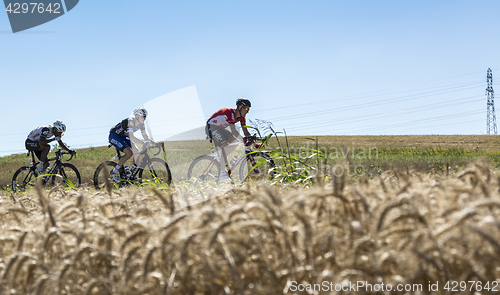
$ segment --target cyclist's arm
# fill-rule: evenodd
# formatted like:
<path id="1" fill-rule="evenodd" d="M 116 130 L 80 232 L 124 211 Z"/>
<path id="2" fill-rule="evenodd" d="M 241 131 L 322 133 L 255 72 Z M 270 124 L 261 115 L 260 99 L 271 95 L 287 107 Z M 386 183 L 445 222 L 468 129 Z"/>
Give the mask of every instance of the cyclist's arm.
<path id="1" fill-rule="evenodd" d="M 143 137 L 145 142 L 150 142 L 154 144 L 156 144 L 156 142 L 148 136 L 146 132 L 142 130 L 141 129 L 142 135 Z"/>
<path id="2" fill-rule="evenodd" d="M 241 127 L 243 132 L 245 136 L 246 137 L 250 137 L 251 135 L 246 127 L 243 126 Z"/>
<path id="3" fill-rule="evenodd" d="M 40 147 L 43 148 L 45 147 L 50 143 L 58 139 L 56 137 L 49 139 L 48 139 L 41 137 L 39 141 Z"/>
<path id="4" fill-rule="evenodd" d="M 241 127 L 241 128 L 243 132 L 245 137 L 250 137 L 251 135 L 247 128 L 246 127 L 246 121 L 245 117 L 240 117 L 239 120 Z"/>
<path id="5" fill-rule="evenodd" d="M 230 129 L 232 134 L 232 138 L 233 136 L 236 140 L 240 141 L 244 141 L 243 140 L 239 132 L 236 130 L 235 125 L 236 124 L 229 124 Z M 232 141 L 230 137 L 229 142 L 233 141 L 233 139 Z"/>
<path id="6" fill-rule="evenodd" d="M 133 141 L 136 145 L 142 145 L 143 143 L 143 141 L 142 141 L 136 137 L 135 137 L 133 132 L 128 132 L 128 136 L 132 142 Z"/>
<path id="7" fill-rule="evenodd" d="M 60 147 L 67 151 L 73 155 L 74 154 L 76 154 L 76 151 L 72 150 L 69 149 L 60 138 L 58 139 L 59 138 L 54 138 L 54 139 L 51 140 L 55 140 L 57 139 L 57 141 Z"/>
<path id="8" fill-rule="evenodd" d="M 45 148 L 49 143 L 55 140 L 55 138 L 53 138 L 49 140 L 41 138 L 40 137 L 39 143 L 41 148 Z"/>

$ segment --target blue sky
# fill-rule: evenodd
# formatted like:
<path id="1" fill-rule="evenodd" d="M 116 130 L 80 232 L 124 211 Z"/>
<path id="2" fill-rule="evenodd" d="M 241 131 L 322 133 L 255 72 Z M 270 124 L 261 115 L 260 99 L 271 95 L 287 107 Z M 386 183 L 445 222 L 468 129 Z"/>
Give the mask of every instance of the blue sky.
<path id="1" fill-rule="evenodd" d="M 33 128 L 61 119 L 69 126 L 63 140 L 73 147 L 106 145 L 109 128 L 128 115 L 137 106 L 172 91 L 195 85 L 205 117 L 222 107 L 232 107 L 237 97 L 248 97 L 254 104 L 247 118 L 270 120 L 278 130 L 294 135 L 435 134 L 484 134 L 486 130 L 486 70 L 493 69 L 494 89 L 500 76 L 499 41 L 500 31 L 500 1 L 186 1 L 104 1 L 82 0 L 72 11 L 50 22 L 23 32 L 12 34 L 6 13 L 0 13 L 0 38 L 1 50 L 0 93 L 5 118 L 1 132 L 0 155 L 24 151 L 24 139 Z M 192 110 L 180 109 L 188 117 Z"/>

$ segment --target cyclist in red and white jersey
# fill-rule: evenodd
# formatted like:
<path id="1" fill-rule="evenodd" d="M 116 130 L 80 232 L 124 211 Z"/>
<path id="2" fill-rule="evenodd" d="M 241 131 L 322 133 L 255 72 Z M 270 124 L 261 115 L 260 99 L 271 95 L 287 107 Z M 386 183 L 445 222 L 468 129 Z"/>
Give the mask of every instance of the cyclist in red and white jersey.
<path id="1" fill-rule="evenodd" d="M 45 170 L 49 166 L 49 162 L 47 160 L 47 156 L 50 150 L 50 146 L 49 143 L 56 140 L 61 148 L 69 152 L 73 155 L 77 153 L 73 150 L 71 150 L 62 142 L 61 137 L 66 130 L 66 126 L 61 120 L 57 120 L 51 125 L 46 125 L 38 127 L 32 130 L 29 134 L 25 142 L 25 146 L 27 150 L 34 152 L 37 157 L 40 161 L 36 171 L 39 173 Z"/>
<path id="2" fill-rule="evenodd" d="M 234 142 L 238 141 L 242 142 L 242 139 L 235 127 L 236 122 L 240 122 L 245 137 L 249 137 L 250 134 L 246 127 L 246 122 L 245 117 L 249 112 L 251 105 L 250 100 L 243 98 L 239 98 L 236 102 L 236 108 L 223 108 L 217 111 L 208 119 L 206 129 L 207 136 L 211 142 L 213 141 L 216 148 L 221 148 L 223 151 L 223 155 L 220 160 L 221 173 L 218 179 L 224 181 L 230 180 L 227 171 L 221 167 L 226 167 L 227 160 L 226 155 L 230 154 L 237 147 L 235 146 L 228 147 L 228 144 Z M 225 128 L 229 127 L 230 131 Z"/>

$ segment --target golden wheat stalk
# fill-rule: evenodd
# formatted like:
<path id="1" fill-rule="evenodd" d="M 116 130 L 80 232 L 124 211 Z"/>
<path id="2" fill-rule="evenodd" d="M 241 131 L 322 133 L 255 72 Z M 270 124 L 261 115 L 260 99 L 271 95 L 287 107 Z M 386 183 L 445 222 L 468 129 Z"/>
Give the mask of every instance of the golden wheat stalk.
<path id="1" fill-rule="evenodd" d="M 127 237 L 127 238 L 122 244 L 120 248 L 120 251 L 123 252 L 123 251 L 128 244 L 134 240 L 143 236 L 149 235 L 150 234 L 146 231 L 144 230 L 140 230 Z"/>

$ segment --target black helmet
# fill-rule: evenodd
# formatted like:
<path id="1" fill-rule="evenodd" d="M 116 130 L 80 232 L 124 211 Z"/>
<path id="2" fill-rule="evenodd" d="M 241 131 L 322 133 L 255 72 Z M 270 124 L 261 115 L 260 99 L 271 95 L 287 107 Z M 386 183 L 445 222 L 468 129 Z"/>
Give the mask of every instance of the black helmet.
<path id="1" fill-rule="evenodd" d="M 251 107 L 251 103 L 248 99 L 244 98 L 238 98 L 236 102 L 236 106 L 246 106 Z"/>

